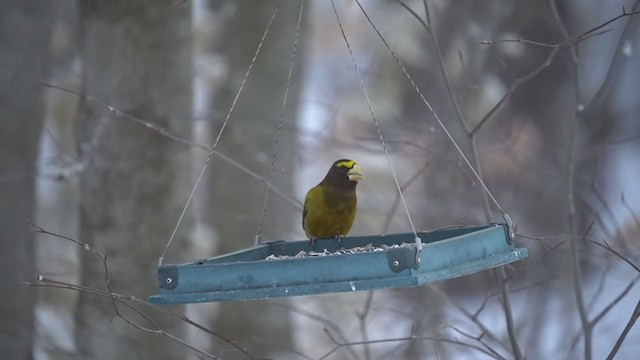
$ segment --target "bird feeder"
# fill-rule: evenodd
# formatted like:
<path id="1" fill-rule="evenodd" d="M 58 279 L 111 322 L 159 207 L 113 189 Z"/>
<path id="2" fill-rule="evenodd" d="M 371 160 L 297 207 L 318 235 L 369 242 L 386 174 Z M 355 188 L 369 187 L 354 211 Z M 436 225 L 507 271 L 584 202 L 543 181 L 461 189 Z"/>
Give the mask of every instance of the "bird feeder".
<path id="1" fill-rule="evenodd" d="M 415 234 L 411 232 L 383 235 L 346 237 L 339 243 L 333 239 L 319 239 L 313 247 L 308 240 L 270 242 L 230 254 L 178 265 L 161 265 L 156 269 L 160 294 L 149 297 L 149 302 L 156 304 L 175 304 L 263 299 L 268 298 L 392 288 L 414 287 L 437 281 L 451 279 L 504 265 L 527 257 L 527 248 L 515 248 L 512 234 L 507 224 L 489 224 L 487 225 L 453 227 L 418 233 L 422 246 L 422 251 L 414 242 Z"/>

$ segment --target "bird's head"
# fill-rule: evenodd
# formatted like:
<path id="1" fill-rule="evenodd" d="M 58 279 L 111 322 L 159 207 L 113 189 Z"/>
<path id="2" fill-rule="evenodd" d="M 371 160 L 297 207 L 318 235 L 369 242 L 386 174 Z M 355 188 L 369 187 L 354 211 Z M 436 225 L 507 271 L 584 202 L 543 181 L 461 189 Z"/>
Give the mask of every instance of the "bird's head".
<path id="1" fill-rule="evenodd" d="M 326 176 L 324 181 L 326 181 L 336 185 L 355 186 L 357 182 L 364 179 L 364 174 L 361 167 L 353 160 L 345 159 L 341 159 L 334 162 Z"/>

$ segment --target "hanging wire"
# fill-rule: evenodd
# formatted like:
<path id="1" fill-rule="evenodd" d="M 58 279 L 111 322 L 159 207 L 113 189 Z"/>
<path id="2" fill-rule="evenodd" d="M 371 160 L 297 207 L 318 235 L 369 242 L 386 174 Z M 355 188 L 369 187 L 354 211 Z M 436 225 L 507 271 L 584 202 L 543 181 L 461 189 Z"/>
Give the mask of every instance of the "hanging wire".
<path id="1" fill-rule="evenodd" d="M 370 114 L 379 136 L 380 141 L 386 157 L 403 206 L 413 233 L 415 237 L 415 241 L 417 249 L 416 256 L 416 260 L 419 264 L 420 257 L 420 253 L 422 249 L 422 243 L 413 222 L 404 197 L 402 189 L 389 154 L 377 119 L 374 113 L 371 101 L 362 75 L 356 61 L 351 47 L 347 38 L 336 7 L 334 0 L 331 0 L 332 6 L 344 41 L 348 49 L 352 63 L 359 79 L 368 107 Z"/>
<path id="2" fill-rule="evenodd" d="M 470 162 L 465 155 L 442 121 L 436 113 L 404 66 L 402 62 L 374 24 L 362 6 L 359 0 L 355 0 L 364 15 L 381 40 L 390 52 L 415 90 L 434 117 L 440 126 L 470 169 L 481 185 L 483 189 L 489 196 L 493 202 L 502 214 L 510 228 L 512 224 L 509 215 L 505 212 Z"/>
<path id="3" fill-rule="evenodd" d="M 252 59 L 244 76 L 240 86 L 234 98 L 221 127 L 211 148 L 207 158 L 204 163 L 188 198 L 184 206 L 176 224 L 168 241 L 158 261 L 158 265 L 162 265 L 166 253 L 171 244 L 184 217 L 189 205 L 209 163 L 213 156 L 216 148 L 233 112 L 257 58 L 261 50 L 270 29 L 279 10 L 282 0 L 280 0 L 277 4 L 262 36 Z"/>
<path id="4" fill-rule="evenodd" d="M 255 245 L 258 245 L 261 241 L 262 232 L 267 210 L 267 206 L 272 182 L 274 168 L 278 150 L 280 137 L 283 126 L 288 96 L 296 55 L 297 48 L 301 26 L 302 18 L 305 2 L 304 0 L 301 1 L 296 30 L 295 39 L 293 44 L 287 79 L 283 98 L 281 114 L 274 144 L 271 162 L 268 173 L 267 188 L 265 196 L 260 220 L 257 233 L 255 237 Z"/>

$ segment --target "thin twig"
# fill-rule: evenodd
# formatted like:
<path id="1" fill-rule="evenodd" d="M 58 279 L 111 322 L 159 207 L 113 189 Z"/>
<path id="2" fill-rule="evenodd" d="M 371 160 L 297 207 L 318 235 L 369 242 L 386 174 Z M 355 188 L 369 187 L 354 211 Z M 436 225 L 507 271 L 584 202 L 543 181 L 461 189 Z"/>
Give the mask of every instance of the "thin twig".
<path id="1" fill-rule="evenodd" d="M 417 149 L 421 150 L 437 158 L 442 160 L 446 164 L 456 168 L 463 174 L 473 181 L 475 181 L 474 176 L 463 167 L 457 161 L 450 159 L 436 151 L 430 148 L 409 140 L 395 140 L 386 140 L 387 143 L 392 144 L 396 144 L 403 145 Z M 359 140 L 374 141 L 378 141 L 380 140 L 367 137 L 355 137 Z"/>
<path id="2" fill-rule="evenodd" d="M 168 315 L 180 320 L 198 329 L 223 341 L 244 355 L 251 360 L 255 359 L 248 351 L 231 340 L 189 319 L 184 315 L 172 311 L 158 306 L 133 296 L 127 296 L 120 294 L 114 292 L 111 288 L 107 263 L 107 256 L 101 254 L 94 249 L 88 244 L 60 234 L 49 231 L 35 224 L 28 222 L 33 228 L 33 232 L 55 237 L 72 242 L 89 252 L 101 260 L 105 277 L 106 290 L 103 290 L 69 283 L 47 278 L 43 276 L 38 276 L 36 283 L 28 282 L 21 283 L 27 286 L 41 286 L 57 288 L 81 292 L 102 297 L 106 297 L 110 299 L 114 308 L 114 316 L 120 318 L 132 326 L 148 332 L 156 332 L 177 341 L 202 355 L 214 358 L 216 357 L 196 348 L 191 345 L 161 329 L 154 321 L 145 314 L 127 302 L 128 301 L 150 308 L 154 310 Z M 122 304 L 134 311 L 143 318 L 150 322 L 154 329 L 144 327 L 130 320 L 122 314 L 116 304 Z"/>
<path id="3" fill-rule="evenodd" d="M 519 87 L 533 78 L 549 66 L 560 51 L 570 48 L 581 42 L 594 36 L 600 35 L 606 32 L 599 31 L 604 27 L 622 18 L 640 13 L 639 11 L 626 12 L 624 9 L 623 13 L 593 28 L 557 44 L 551 44 L 552 50 L 544 61 L 532 71 L 521 77 L 515 79 L 507 91 L 494 107 L 483 117 L 473 129 L 471 133 L 476 133 L 502 106 Z M 484 41 L 479 44 L 492 44 L 492 41 Z"/>
<path id="4" fill-rule="evenodd" d="M 91 96 L 70 89 L 55 85 L 43 80 L 39 80 L 41 84 L 47 87 L 68 93 L 76 96 L 88 102 L 92 102 L 105 108 L 116 117 L 121 119 L 130 120 L 155 132 L 160 135 L 202 151 L 209 152 L 211 147 L 195 142 L 180 135 L 174 133 L 165 128 L 123 111 L 113 106 Z M 253 178 L 266 184 L 270 184 L 267 178 L 258 174 L 242 164 L 216 149 L 214 149 L 212 154 Z M 303 207 L 300 201 L 271 184 L 271 189 L 301 212 Z"/>
<path id="5" fill-rule="evenodd" d="M 342 347 L 349 347 L 367 344 L 375 344 L 395 342 L 422 341 L 438 341 L 457 345 L 473 349 L 486 355 L 492 358 L 500 360 L 504 358 L 500 357 L 497 357 L 490 352 L 479 346 L 452 339 L 440 337 L 420 336 L 413 336 L 412 336 L 374 340 L 363 342 L 361 341 L 357 342 L 341 343 L 334 340 L 335 347 L 317 359 L 322 360 L 327 358 Z"/>
<path id="6" fill-rule="evenodd" d="M 347 342 L 347 337 L 338 325 L 327 318 L 317 314 L 317 313 L 293 307 L 289 305 L 284 305 L 280 303 L 272 302 L 265 302 L 269 305 L 286 309 L 292 313 L 300 315 L 318 323 L 322 324 L 325 329 L 325 333 L 326 333 L 331 337 L 334 336 L 326 331 L 330 330 L 334 331 L 340 338 L 340 341 Z M 352 349 L 348 348 L 353 358 L 357 359 L 358 357 L 357 353 Z"/>
<path id="7" fill-rule="evenodd" d="M 471 130 L 467 124 L 461 111 L 447 72 L 444 63 L 437 39 L 437 33 L 431 25 L 430 13 L 428 4 L 428 0 L 423 0 L 423 4 L 426 16 L 426 24 L 430 30 L 428 32 L 432 39 L 440 65 L 440 69 L 443 76 L 450 100 L 456 111 L 457 117 L 464 129 L 471 144 L 473 158 L 475 167 L 472 167 L 478 177 L 481 185 L 484 185 L 484 178 L 478 150 L 476 143 L 476 132 L 480 127 Z M 518 360 L 522 358 L 522 353 L 517 338 L 511 306 L 509 290 L 509 282 L 504 267 L 500 267 L 497 271 L 501 286 L 503 310 L 508 333 L 514 358 Z M 491 222 L 491 212 L 489 200 L 489 191 L 483 191 L 483 208 L 487 222 Z"/>
<path id="8" fill-rule="evenodd" d="M 430 26 L 412 9 L 410 7 L 399 0 L 393 0 L 401 6 L 415 18 L 427 31 L 427 32 L 431 32 Z"/>
<path id="9" fill-rule="evenodd" d="M 386 234 L 391 224 L 393 218 L 395 214 L 400 203 L 400 198 L 398 194 L 396 194 L 393 202 L 385 220 L 382 233 Z M 401 187 L 401 191 L 405 192 L 414 182 L 429 166 L 431 162 L 427 161 L 424 166 L 423 166 L 406 181 Z"/>
<path id="10" fill-rule="evenodd" d="M 93 295 L 109 298 L 112 302 L 121 304 L 126 306 L 151 323 L 152 328 L 146 327 L 136 323 L 130 320 L 119 312 L 113 316 L 120 318 L 131 326 L 141 331 L 157 335 L 161 335 L 173 340 L 203 356 L 212 359 L 219 359 L 218 357 L 198 348 L 179 338 L 167 332 L 161 328 L 156 323 L 140 310 L 125 302 L 125 300 L 135 301 L 135 298 L 123 296 L 122 295 L 101 290 L 58 281 L 46 278 L 40 275 L 37 279 L 37 282 L 20 282 L 21 285 L 33 287 L 41 287 L 56 288 L 81 292 Z"/>
<path id="11" fill-rule="evenodd" d="M 503 309 L 505 320 L 513 354 L 515 359 L 522 359 L 522 353 L 518 341 L 513 316 L 513 311 L 511 307 L 510 294 L 510 283 L 507 279 L 507 275 L 504 266 L 497 268 L 500 281 L 500 285 Z"/>
<path id="12" fill-rule="evenodd" d="M 591 296 L 587 305 L 587 309 L 590 313 L 593 312 L 595 307 L 598 303 L 602 295 L 606 294 L 604 290 L 607 284 L 607 280 L 609 280 L 610 273 L 617 263 L 615 260 L 610 257 L 607 257 L 603 260 L 607 262 L 606 263 L 603 269 L 599 269 L 599 276 L 598 285 L 593 292 L 593 296 Z M 591 222 L 595 224 L 595 221 Z"/>
<path id="13" fill-rule="evenodd" d="M 307 360 L 313 360 L 313 358 L 305 354 L 298 350 L 292 348 L 288 346 L 285 346 L 280 344 L 276 344 L 272 342 L 267 341 L 262 338 L 253 336 L 255 337 L 250 338 L 255 341 L 266 345 L 285 350 Z"/>
<path id="14" fill-rule="evenodd" d="M 619 338 L 618 338 L 611 351 L 608 355 L 606 359 L 609 360 L 613 360 L 619 349 L 626 338 L 631 329 L 640 316 L 640 299 L 634 309 L 631 316 Z"/>
<path id="15" fill-rule="evenodd" d="M 494 357 L 501 359 L 506 359 L 494 349 L 485 341 L 483 339 L 486 333 L 482 332 L 478 336 L 474 336 L 452 325 L 448 325 L 447 327 L 451 329 L 457 333 L 472 340 L 476 341 L 482 345 L 488 351 L 494 355 Z"/>
<path id="16" fill-rule="evenodd" d="M 463 314 L 477 326 L 481 330 L 483 334 L 487 335 L 491 340 L 499 344 L 505 350 L 509 351 L 509 350 L 498 336 L 480 321 L 479 316 L 478 318 L 479 313 L 474 314 L 461 305 L 447 294 L 436 286 L 429 286 L 428 288 L 436 292 L 443 297 Z M 490 297 L 485 298 L 489 299 Z"/>
<path id="17" fill-rule="evenodd" d="M 619 258 L 632 267 L 636 271 L 640 272 L 640 266 L 635 264 L 629 259 L 612 248 L 605 242 L 605 244 L 602 244 L 590 237 L 576 236 L 562 236 L 564 235 L 553 236 L 537 237 L 521 233 L 516 234 L 520 237 L 538 241 L 559 240 L 570 240 L 576 238 L 583 239 L 587 241 L 592 244 L 602 248 L 610 252 Z"/>
<path id="18" fill-rule="evenodd" d="M 586 240 L 590 242 L 590 243 L 607 250 L 622 260 L 629 265 L 634 269 L 639 272 L 640 272 L 640 266 L 638 265 L 637 265 L 625 256 L 624 256 L 614 249 L 607 244 L 602 244 L 595 240 L 590 238 L 586 238 Z"/>
<path id="19" fill-rule="evenodd" d="M 620 73 L 625 67 L 623 63 L 627 61 L 630 57 L 624 55 L 623 48 L 626 39 L 635 32 L 638 24 L 631 19 L 626 24 L 615 49 L 612 53 L 613 55 L 610 65 L 603 81 L 593 97 L 582 108 L 580 112 L 584 114 L 593 114 L 597 108 L 603 105 L 602 103 L 611 91 L 612 84 L 618 77 Z M 616 18 L 612 19 L 612 22 L 623 16 L 633 15 L 640 13 L 637 8 L 640 4 L 640 0 L 636 0 L 630 13 L 627 13 L 623 6 L 623 14 Z"/>
<path id="20" fill-rule="evenodd" d="M 579 245 L 578 241 L 587 237 L 587 233 L 581 238 L 575 237 L 570 241 L 571 257 L 571 264 L 573 276 L 572 284 L 578 312 L 583 331 L 584 343 L 584 356 L 585 360 L 591 360 L 592 356 L 592 343 L 593 327 L 589 318 L 584 297 L 582 277 L 582 270 L 580 264 Z M 575 205 L 573 197 L 573 178 L 575 167 L 574 157 L 575 139 L 577 135 L 577 116 L 574 120 L 574 128 L 571 134 L 569 157 L 568 194 L 569 218 L 568 216 L 569 232 L 572 236 L 576 233 L 575 224 Z"/>
<path id="21" fill-rule="evenodd" d="M 466 133 L 470 135 L 470 129 L 462 113 L 456 96 L 453 90 L 449 75 L 446 69 L 444 59 L 440 48 L 436 31 L 435 31 L 431 22 L 431 16 L 428 4 L 428 0 L 423 0 L 423 4 L 426 16 L 426 25 L 428 33 L 431 37 L 439 64 L 440 71 L 444 79 L 445 85 L 451 102 L 453 106 L 458 119 L 461 123 Z"/>
<path id="22" fill-rule="evenodd" d="M 553 14 L 554 18 L 560 29 L 564 38 L 568 39 L 571 37 L 565 24 L 560 17 L 560 13 L 558 9 L 556 0 L 550 0 L 550 7 Z M 574 64 L 578 65 L 578 50 L 577 52 L 578 47 L 572 47 L 573 51 L 572 52 L 572 59 Z"/>
<path id="23" fill-rule="evenodd" d="M 371 26 L 381 41 L 385 46 L 396 62 L 422 102 L 433 116 L 437 123 L 460 155 L 480 184 L 483 189 L 503 215 L 506 215 L 506 213 L 500 204 L 493 195 L 482 179 L 478 174 L 476 170 L 460 147 L 451 134 L 447 127 L 435 111 L 432 105 L 427 99 L 396 53 L 386 39 L 382 35 L 380 31 L 363 7 L 360 0 L 355 0 L 363 15 Z"/>
<path id="24" fill-rule="evenodd" d="M 621 202 L 625 208 L 630 214 L 635 223 L 637 230 L 640 230 L 640 218 L 636 213 L 629 205 L 626 201 L 624 194 L 625 193 L 621 193 Z"/>
<path id="25" fill-rule="evenodd" d="M 371 311 L 374 293 L 375 292 L 370 290 L 367 294 L 367 299 L 366 299 L 364 308 L 361 312 L 357 312 L 356 314 L 359 320 L 360 329 L 362 336 L 363 341 L 368 341 L 368 330 L 367 326 L 366 321 Z M 365 355 L 364 356 L 366 360 L 371 360 L 370 348 L 367 343 L 364 346 L 364 351 Z"/>
<path id="26" fill-rule="evenodd" d="M 621 293 L 617 296 L 606 306 L 591 320 L 591 324 L 594 325 L 604 318 L 609 312 L 611 310 L 624 298 L 640 279 L 640 275 L 639 275 L 629 283 Z"/>

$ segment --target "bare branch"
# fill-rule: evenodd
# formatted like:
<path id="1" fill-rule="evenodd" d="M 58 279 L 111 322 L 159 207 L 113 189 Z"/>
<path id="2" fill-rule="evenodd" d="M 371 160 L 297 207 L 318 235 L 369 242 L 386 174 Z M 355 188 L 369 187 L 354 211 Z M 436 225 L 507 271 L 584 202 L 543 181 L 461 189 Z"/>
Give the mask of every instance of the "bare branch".
<path id="1" fill-rule="evenodd" d="M 404 140 L 395 140 L 384 140 L 389 144 L 395 144 L 402 145 L 413 148 L 421 150 L 439 159 L 443 160 L 443 163 L 447 164 L 457 169 L 463 174 L 473 181 L 475 181 L 474 176 L 464 168 L 460 166 L 459 162 L 452 160 L 432 149 L 412 141 Z M 380 140 L 372 138 L 366 137 L 355 137 L 359 140 L 374 141 L 378 141 Z"/>
<path id="2" fill-rule="evenodd" d="M 77 96 L 86 101 L 95 103 L 105 108 L 111 113 L 118 118 L 130 120 L 151 130 L 165 137 L 203 151 L 210 152 L 211 148 L 195 142 L 180 135 L 174 133 L 165 128 L 120 110 L 100 100 L 86 94 L 83 94 L 73 90 L 48 83 L 40 79 L 41 84 L 47 87 L 65 92 Z M 229 164 L 233 166 L 257 180 L 269 185 L 269 181 L 266 177 L 262 176 L 243 165 L 229 156 L 213 148 L 213 154 Z M 292 196 L 287 194 L 271 183 L 271 189 L 278 194 L 285 200 L 301 212 L 303 207 L 302 203 Z"/>
<path id="3" fill-rule="evenodd" d="M 287 309 L 291 312 L 305 317 L 318 323 L 322 324 L 325 330 L 323 331 L 331 338 L 333 338 L 333 335 L 327 331 L 332 330 L 338 336 L 342 342 L 347 342 L 347 337 L 341 329 L 337 324 L 324 317 L 313 312 L 274 302 L 268 302 L 266 303 L 272 306 L 279 307 Z M 357 359 L 358 358 L 357 354 L 352 348 L 347 349 L 350 351 L 352 356 Z M 331 340 L 337 343 L 337 340 Z"/>
<path id="4" fill-rule="evenodd" d="M 593 113 L 595 109 L 603 105 L 602 102 L 610 92 L 612 83 L 619 75 L 621 70 L 624 69 L 623 62 L 628 61 L 622 50 L 625 40 L 632 34 L 635 32 L 638 24 L 631 20 L 627 22 L 613 54 L 613 58 L 603 81 L 594 96 L 590 100 L 582 109 L 582 113 L 588 114 Z M 615 21 L 624 16 L 637 14 L 640 12 L 637 11 L 640 1 L 637 0 L 632 7 L 632 12 L 628 13 L 623 7 L 623 13 L 618 17 L 611 20 L 610 22 Z"/>
<path id="5" fill-rule="evenodd" d="M 505 358 L 495 356 L 495 355 L 479 346 L 467 343 L 457 340 L 440 337 L 420 336 L 411 336 L 385 339 L 355 342 L 343 343 L 335 341 L 336 346 L 317 360 L 322 360 L 327 358 L 342 347 L 349 347 L 367 344 L 375 344 L 395 342 L 424 341 L 436 341 L 462 346 L 475 350 L 495 359 L 501 360 Z"/>
<path id="6" fill-rule="evenodd" d="M 597 315 L 591 320 L 591 324 L 594 325 L 604 318 L 611 309 L 612 309 L 624 298 L 640 279 L 640 275 L 639 275 L 627 285 L 623 291 L 617 296 Z"/>
<path id="7" fill-rule="evenodd" d="M 478 342 L 483 346 L 497 358 L 503 359 L 507 360 L 483 340 L 484 335 L 486 334 L 482 331 L 479 336 L 474 336 L 470 334 L 465 332 L 458 328 L 450 324 L 447 327 L 451 328 L 454 331 L 459 334 L 472 340 L 474 340 Z"/>
<path id="8" fill-rule="evenodd" d="M 640 218 L 636 213 L 629 205 L 626 201 L 624 194 L 625 193 L 621 193 L 621 201 L 626 210 L 631 214 L 632 218 L 634 221 L 637 229 L 640 230 Z"/>
<path id="9" fill-rule="evenodd" d="M 504 349 L 508 351 L 510 350 L 505 345 L 489 328 L 485 326 L 483 322 L 479 318 L 479 312 L 472 313 L 452 298 L 451 298 L 442 290 L 435 286 L 429 286 L 429 289 L 435 291 L 441 296 L 445 298 L 447 302 L 451 304 L 455 307 L 478 327 L 482 332 L 484 334 L 497 343 Z M 488 300 L 491 296 L 486 297 L 481 306 L 481 309 L 485 307 Z"/>
<path id="10" fill-rule="evenodd" d="M 518 233 L 518 236 L 521 237 L 533 240 L 541 241 L 556 240 L 584 239 L 585 240 L 592 244 L 602 248 L 610 252 L 625 262 L 633 268 L 638 272 L 640 272 L 640 266 L 636 265 L 629 259 L 612 248 L 607 244 L 602 244 L 590 237 L 576 236 L 553 236 L 537 237 L 521 233 Z"/>
<path id="11" fill-rule="evenodd" d="M 625 17 L 635 15 L 640 13 L 640 11 L 635 11 L 629 12 L 623 11 L 623 13 L 593 28 L 557 44 L 548 44 L 552 50 L 544 61 L 530 72 L 525 75 L 518 78 L 512 83 L 507 91 L 494 107 L 485 115 L 471 131 L 472 134 L 476 133 L 502 106 L 519 87 L 536 76 L 550 65 L 560 51 L 570 48 L 583 41 L 591 37 L 600 35 L 606 33 L 607 31 L 602 32 L 601 29 L 612 23 Z M 492 44 L 492 41 L 485 41 L 484 44 Z M 540 44 L 535 44 L 540 46 Z"/>
<path id="12" fill-rule="evenodd" d="M 392 221 L 393 217 L 397 210 L 400 204 L 400 198 L 399 194 L 400 193 L 396 194 L 393 202 L 385 220 L 382 233 L 387 233 Z M 405 192 L 407 188 L 412 185 L 415 180 L 429 167 L 431 161 L 427 161 L 423 167 L 422 167 L 401 186 L 401 191 Z"/>
<path id="13" fill-rule="evenodd" d="M 288 351 L 299 356 L 299 357 L 303 358 L 307 360 L 312 360 L 313 358 L 295 349 L 285 346 L 266 341 L 259 337 L 255 337 L 256 336 L 252 337 L 252 341 L 253 340 L 260 343 L 271 346 Z"/>
<path id="14" fill-rule="evenodd" d="M 48 279 L 40 275 L 37 278 L 37 282 L 21 282 L 22 285 L 33 287 L 43 287 L 56 288 L 81 292 L 93 295 L 109 298 L 114 302 L 127 306 L 146 320 L 151 322 L 152 328 L 143 326 L 132 321 L 118 313 L 114 315 L 120 318 L 131 326 L 139 330 L 156 335 L 161 335 L 179 343 L 202 356 L 212 359 L 219 359 L 218 357 L 198 348 L 179 338 L 163 330 L 145 314 L 138 309 L 127 303 L 125 300 L 136 301 L 134 297 L 126 297 L 119 294 L 101 290 Z"/>
<path id="15" fill-rule="evenodd" d="M 640 267 L 630 260 L 625 256 L 621 254 L 607 244 L 602 244 L 595 240 L 590 238 L 586 238 L 587 241 L 610 252 L 625 262 L 637 271 L 640 272 Z"/>
<path id="16" fill-rule="evenodd" d="M 371 289 L 367 294 L 367 299 L 366 299 L 364 308 L 361 312 L 357 312 L 356 314 L 359 320 L 360 330 L 362 337 L 363 341 L 368 341 L 368 330 L 367 326 L 366 321 L 371 310 L 374 293 Z M 364 345 L 365 359 L 367 360 L 371 360 L 370 348 L 367 343 Z"/>
<path id="17" fill-rule="evenodd" d="M 107 263 L 107 256 L 101 254 L 87 244 L 72 238 L 52 232 L 32 223 L 28 223 L 34 227 L 34 232 L 63 239 L 74 243 L 91 253 L 102 261 L 105 280 L 106 290 L 103 290 L 50 279 L 41 275 L 37 277 L 37 282 L 23 282 L 22 284 L 27 286 L 42 287 L 50 287 L 86 293 L 92 295 L 109 298 L 111 300 L 114 310 L 114 317 L 118 317 L 130 325 L 138 329 L 151 333 L 163 335 L 186 346 L 199 354 L 213 359 L 217 359 L 217 357 L 193 346 L 163 330 L 147 315 L 130 303 L 133 303 L 150 308 L 155 311 L 169 315 L 221 340 L 240 352 L 246 357 L 251 360 L 255 359 L 249 352 L 231 340 L 189 319 L 184 315 L 172 311 L 150 303 L 134 296 L 127 296 L 113 292 L 111 288 Z M 125 306 L 133 311 L 151 324 L 151 328 L 146 327 L 132 321 L 122 314 L 117 305 L 118 304 Z"/>
<path id="18" fill-rule="evenodd" d="M 484 40 L 478 41 L 478 44 L 483 45 L 491 45 L 503 43 L 521 43 L 538 46 L 543 47 L 555 48 L 558 45 L 545 43 L 530 40 L 522 39 L 501 39 L 499 40 Z"/>
<path id="19" fill-rule="evenodd" d="M 438 40 L 437 33 L 432 27 L 430 11 L 427 0 L 423 0 L 423 4 L 426 16 L 426 26 L 428 34 L 430 35 L 433 42 L 441 73 L 444 79 L 445 86 L 448 92 L 449 97 L 458 119 L 462 125 L 466 133 L 470 136 L 470 129 L 463 115 L 461 110 L 447 71 Z"/>
<path id="20" fill-rule="evenodd" d="M 617 340 L 614 346 L 609 354 L 606 359 L 609 360 L 613 360 L 619 349 L 626 338 L 629 332 L 636 322 L 640 316 L 640 300 L 639 300 L 631 316 L 619 338 Z"/>

